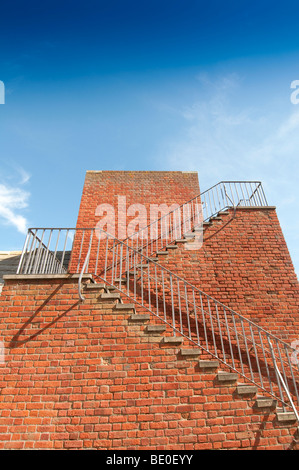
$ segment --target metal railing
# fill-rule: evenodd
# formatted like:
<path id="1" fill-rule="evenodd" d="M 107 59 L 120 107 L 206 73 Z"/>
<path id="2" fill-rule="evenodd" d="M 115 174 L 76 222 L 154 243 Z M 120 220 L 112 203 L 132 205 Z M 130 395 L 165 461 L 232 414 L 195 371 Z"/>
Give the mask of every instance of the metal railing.
<path id="1" fill-rule="evenodd" d="M 183 204 L 174 209 L 123 240 L 127 244 L 146 256 L 150 256 L 179 239 L 191 233 L 195 229 L 199 238 L 202 234 L 203 223 L 229 207 L 250 207 L 254 206 L 263 207 L 268 205 L 261 182 L 257 181 L 222 181 Z M 40 272 L 45 273 L 64 273 L 73 244 L 72 243 L 76 232 L 75 229 L 64 228 L 58 229 L 58 236 L 53 247 L 52 234 L 53 229 L 49 229 L 31 228 L 28 232 L 17 273 L 32 274 Z M 64 230 L 67 234 L 64 238 L 59 236 Z"/>
<path id="2" fill-rule="evenodd" d="M 221 212 L 230 208 L 234 209 L 233 217 L 235 217 L 237 207 L 267 207 L 268 205 L 261 181 L 221 181 L 202 193 L 175 208 L 123 240 L 127 244 L 141 253 L 149 257 L 154 256 L 157 252 L 162 251 L 177 240 L 190 236 L 195 237 L 191 242 L 184 245 L 186 249 L 192 250 L 201 248 L 203 241 L 203 224 L 211 219 Z M 167 206 L 163 209 L 167 211 Z"/>
<path id="3" fill-rule="evenodd" d="M 167 207 L 162 208 L 166 213 L 138 231 L 128 236 L 124 241 L 130 246 L 138 250 L 146 256 L 151 256 L 155 253 L 164 249 L 168 245 L 172 244 L 176 239 L 180 239 L 187 235 L 191 234 L 194 229 L 197 233 L 198 240 L 202 235 L 203 223 L 209 220 L 220 212 L 232 207 L 235 209 L 238 207 L 266 207 L 268 204 L 261 182 L 257 181 L 221 181 L 207 190 L 186 202 L 169 211 Z"/>
<path id="4" fill-rule="evenodd" d="M 261 182 L 257 181 L 222 181 L 166 214 L 123 240 L 127 244 L 146 256 L 150 256 L 177 240 L 189 234 L 196 230 L 199 239 L 202 235 L 203 223 L 223 211 L 231 207 L 264 207 L 268 205 Z M 76 229 L 64 228 L 58 229 L 58 235 L 53 248 L 52 237 L 53 229 L 31 228 L 28 232 L 17 272 L 25 274 L 44 273 L 62 273 L 66 272 L 69 256 L 72 250 Z M 60 239 L 60 233 L 66 231 L 66 236 Z"/>
<path id="5" fill-rule="evenodd" d="M 178 334 L 186 337 L 209 355 L 215 358 L 280 401 L 283 406 L 292 406 L 289 396 L 299 404 L 298 387 L 299 364 L 292 364 L 292 356 L 295 351 L 292 347 L 256 324 L 205 293 L 134 248 L 103 231 L 96 229 L 31 229 L 26 240 L 18 273 L 49 273 L 49 265 L 65 269 L 62 262 L 67 251 L 62 251 L 60 259 L 56 259 L 59 244 L 67 248 L 69 240 L 73 240 L 73 251 L 68 272 L 79 274 L 88 273 L 114 287 L 138 304 L 146 309 L 171 327 L 174 335 Z M 277 373 L 278 368 L 285 385 L 282 384 Z M 47 258 L 43 251 L 49 251 Z"/>
<path id="6" fill-rule="evenodd" d="M 282 376 L 278 366 L 276 362 L 275 355 L 274 353 L 272 344 L 270 340 L 269 339 L 269 343 L 273 360 L 274 365 L 278 380 L 283 387 L 288 398 L 290 406 L 292 407 L 297 421 L 299 422 L 299 415 L 292 398 L 288 388 Z"/>
<path id="7" fill-rule="evenodd" d="M 100 279 L 114 287 L 138 304 L 168 324 L 172 329 L 174 335 L 178 334 L 186 337 L 218 360 L 280 401 L 283 406 L 294 407 L 291 393 L 299 405 L 299 363 L 292 365 L 291 359 L 295 350 L 290 345 L 271 334 L 261 327 L 200 290 L 185 280 L 114 237 L 108 236 L 105 242 L 105 253 L 110 253 L 105 258 L 105 263 L 100 273 L 96 274 Z M 106 267 L 112 259 L 112 269 Z M 278 370 L 282 371 L 279 377 Z M 296 417 L 298 414 L 295 407 Z"/>
<path id="8" fill-rule="evenodd" d="M 50 229 L 30 228 L 27 234 L 17 271 L 17 274 L 63 274 L 67 273 L 70 255 L 72 250 L 73 237 L 75 233 L 75 229 Z M 64 232 L 66 232 L 64 236 L 60 235 Z M 55 239 L 53 236 L 55 233 Z"/>

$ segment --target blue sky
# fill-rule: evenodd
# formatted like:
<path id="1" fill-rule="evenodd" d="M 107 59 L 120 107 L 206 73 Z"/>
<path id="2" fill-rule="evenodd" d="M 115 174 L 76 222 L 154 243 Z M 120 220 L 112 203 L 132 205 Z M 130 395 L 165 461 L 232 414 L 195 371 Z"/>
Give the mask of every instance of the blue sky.
<path id="1" fill-rule="evenodd" d="M 297 273 L 299 269 L 299 224 L 297 215 L 299 136 L 299 105 L 291 102 L 291 83 L 299 78 L 299 24 L 298 7 L 295 1 L 241 1 L 153 0 L 149 1 L 80 1 L 19 1 L 2 3 L 0 19 L 0 80 L 5 84 L 5 104 L 0 104 L 0 250 L 22 249 L 26 229 L 31 226 L 58 227 L 75 226 L 86 170 L 173 170 L 198 171 L 200 186 L 203 191 L 221 180 L 262 180 L 270 206 L 276 205 L 279 218 Z"/>

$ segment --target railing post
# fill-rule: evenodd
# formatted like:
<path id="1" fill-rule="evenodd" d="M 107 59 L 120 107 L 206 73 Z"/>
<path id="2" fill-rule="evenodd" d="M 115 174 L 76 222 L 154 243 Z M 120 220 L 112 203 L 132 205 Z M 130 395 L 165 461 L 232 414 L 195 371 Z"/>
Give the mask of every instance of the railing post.
<path id="1" fill-rule="evenodd" d="M 21 256 L 17 270 L 16 274 L 20 274 L 21 269 L 23 261 L 25 254 L 25 249 L 27 249 L 27 244 L 29 240 L 30 229 L 29 231 L 28 229 L 27 233 L 23 248 Z"/>
<path id="2" fill-rule="evenodd" d="M 81 284 L 83 275 L 86 267 L 89 261 L 90 254 L 91 250 L 92 240 L 92 234 L 91 232 L 90 238 L 88 251 L 79 277 L 78 283 L 78 287 L 79 297 L 82 302 L 86 299 L 84 298 L 86 297 L 82 296 L 81 289 Z"/>

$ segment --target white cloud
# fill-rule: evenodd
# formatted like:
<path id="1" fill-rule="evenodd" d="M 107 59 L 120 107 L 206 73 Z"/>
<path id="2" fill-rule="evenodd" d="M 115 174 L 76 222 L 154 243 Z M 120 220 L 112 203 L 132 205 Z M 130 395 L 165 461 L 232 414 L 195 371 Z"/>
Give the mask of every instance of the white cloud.
<path id="1" fill-rule="evenodd" d="M 17 171 L 19 172 L 21 179 L 20 183 L 21 185 L 25 184 L 30 180 L 31 176 L 28 172 L 21 167 L 17 167 Z"/>
<path id="2" fill-rule="evenodd" d="M 28 201 L 30 194 L 22 189 L 18 188 L 12 188 L 4 184 L 0 184 L 0 216 L 4 223 L 15 226 L 19 232 L 24 234 L 27 232 L 27 228 L 28 224 L 26 218 L 18 213 L 18 210 L 28 207 Z"/>
<path id="3" fill-rule="evenodd" d="M 264 103 L 259 102 L 254 106 L 245 101 L 239 103 L 242 93 L 241 83 L 236 75 L 232 75 L 213 82 L 206 76 L 197 77 L 203 86 L 202 98 L 180 110 L 182 122 L 182 131 L 179 138 L 175 138 L 163 145 L 159 159 L 163 155 L 167 162 L 167 166 L 174 170 L 198 170 L 202 185 L 213 184 L 220 179 L 259 179 L 264 176 L 279 180 L 286 178 L 289 173 L 290 167 L 297 165 L 299 142 L 299 110 L 293 110 L 288 114 L 287 102 L 284 112 L 269 113 L 264 107 Z M 291 173 L 291 177 L 296 178 L 294 173 L 295 167 Z"/>
<path id="4" fill-rule="evenodd" d="M 298 111 L 294 111 L 288 118 L 285 122 L 282 123 L 278 131 L 278 137 L 281 139 L 289 136 L 294 131 L 296 131 L 296 135 L 298 138 L 299 118 L 299 113 Z"/>

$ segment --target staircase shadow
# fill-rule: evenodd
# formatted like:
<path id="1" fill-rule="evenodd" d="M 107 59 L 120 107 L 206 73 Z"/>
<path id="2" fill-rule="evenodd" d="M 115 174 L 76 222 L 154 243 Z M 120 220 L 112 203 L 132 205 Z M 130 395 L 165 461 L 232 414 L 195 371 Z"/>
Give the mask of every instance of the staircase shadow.
<path id="1" fill-rule="evenodd" d="M 224 229 L 229 225 L 230 225 L 233 220 L 235 219 L 235 215 L 233 215 L 226 223 L 222 225 L 219 229 L 208 236 L 203 236 L 203 242 L 205 242 L 219 234 L 219 232 L 220 232 Z"/>
<path id="2" fill-rule="evenodd" d="M 10 349 L 14 349 L 25 344 L 34 339 L 58 322 L 62 318 L 69 312 L 79 305 L 81 301 L 77 301 L 51 321 L 44 326 L 44 327 L 39 329 L 34 333 L 22 339 L 19 338 L 25 333 L 30 324 L 31 326 L 34 319 L 45 309 L 47 305 L 56 295 L 62 287 L 64 283 L 60 283 L 55 289 L 42 304 L 42 305 L 35 310 L 35 311 L 22 326 L 19 330 L 13 337 L 10 342 L 8 346 Z"/>

